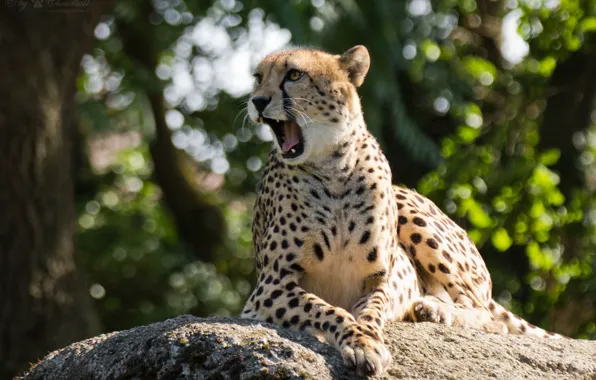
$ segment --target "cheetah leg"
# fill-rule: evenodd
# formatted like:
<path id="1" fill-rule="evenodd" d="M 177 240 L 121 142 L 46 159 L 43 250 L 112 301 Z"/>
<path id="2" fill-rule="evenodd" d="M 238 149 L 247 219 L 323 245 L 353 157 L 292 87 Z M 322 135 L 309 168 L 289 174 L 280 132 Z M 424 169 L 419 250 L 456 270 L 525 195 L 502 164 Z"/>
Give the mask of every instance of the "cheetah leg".
<path id="1" fill-rule="evenodd" d="M 535 326 L 509 311 L 492 299 L 487 306 L 495 319 L 506 326 L 506 331 L 511 334 L 524 335 L 528 335 L 553 338 L 563 338 L 563 336 L 552 332 L 547 331 Z"/>
<path id="2" fill-rule="evenodd" d="M 390 307 L 392 303 L 388 296 L 391 292 L 389 285 L 386 281 L 377 286 L 371 291 L 360 298 L 352 307 L 352 315 L 354 315 L 358 323 L 369 326 L 372 329 L 377 330 L 380 335 L 388 318 L 392 308 Z"/>
<path id="3" fill-rule="evenodd" d="M 314 294 L 308 293 L 298 286 L 298 276 L 294 273 L 290 275 L 285 275 L 281 280 L 276 278 L 277 285 L 262 283 L 257 284 L 254 291 L 241 314 L 241 318 L 252 318 L 288 327 L 292 326 L 308 332 L 314 335 L 322 334 L 328 342 L 332 344 L 339 350 L 346 365 L 355 367 L 361 375 L 378 375 L 385 369 L 391 356 L 377 330 L 364 325 L 359 324 L 351 314 L 342 308 L 332 306 Z"/>
<path id="4" fill-rule="evenodd" d="M 451 303 L 446 303 L 435 297 L 427 295 L 413 302 L 411 309 L 411 319 L 416 322 L 431 322 L 467 328 L 472 328 L 492 333 L 501 334 L 507 333 L 507 327 L 502 323 L 495 320 L 490 313 L 485 310 L 464 307 Z"/>
<path id="5" fill-rule="evenodd" d="M 362 326 L 367 330 L 374 331 L 380 338 L 383 343 L 383 330 L 386 320 L 390 317 L 389 313 L 392 311 L 391 302 L 388 295 L 391 294 L 390 284 L 383 280 L 371 291 L 360 298 L 352 307 L 352 314 L 356 319 L 357 323 Z M 382 367 L 387 368 L 391 363 L 392 359 L 388 351 L 384 351 L 382 357 Z M 355 353 L 357 358 L 364 354 L 356 351 Z"/>
<path id="6" fill-rule="evenodd" d="M 460 294 L 459 299 L 453 300 L 448 292 L 449 287 L 442 284 L 439 279 L 430 273 L 424 271 L 420 271 L 419 276 L 421 282 L 425 290 L 424 296 L 414 302 L 411 308 L 411 320 L 420 322 L 426 321 L 482 330 L 487 332 L 498 333 L 505 333 L 506 329 L 503 324 L 495 320 L 489 310 L 483 307 L 472 307 L 470 303 L 464 301 L 472 301 L 464 294 Z"/>

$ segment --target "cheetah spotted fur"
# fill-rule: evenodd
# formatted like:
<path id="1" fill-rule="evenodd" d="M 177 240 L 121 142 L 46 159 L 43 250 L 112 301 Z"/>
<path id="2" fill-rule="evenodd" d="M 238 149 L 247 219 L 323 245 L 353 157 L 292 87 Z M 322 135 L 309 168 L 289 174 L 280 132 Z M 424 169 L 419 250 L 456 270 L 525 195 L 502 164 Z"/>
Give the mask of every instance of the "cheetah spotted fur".
<path id="1" fill-rule="evenodd" d="M 266 57 L 257 67 L 255 88 L 248 103 L 249 117 L 256 123 L 268 123 L 274 133 L 274 149 L 268 157 L 254 211 L 253 232 L 258 281 L 240 316 L 300 329 L 323 337 L 340 351 L 345 363 L 364 375 L 379 375 L 391 364 L 391 356 L 383 342 L 383 328 L 387 320 L 420 322 L 425 321 L 469 327 L 492 332 L 556 336 L 532 325 L 506 310 L 492 299 L 490 275 L 470 236 L 428 199 L 411 190 L 393 186 L 390 167 L 376 140 L 366 129 L 356 88 L 362 84 L 369 67 L 369 54 L 364 46 L 356 46 L 340 56 L 315 50 L 299 49 L 276 52 Z"/>

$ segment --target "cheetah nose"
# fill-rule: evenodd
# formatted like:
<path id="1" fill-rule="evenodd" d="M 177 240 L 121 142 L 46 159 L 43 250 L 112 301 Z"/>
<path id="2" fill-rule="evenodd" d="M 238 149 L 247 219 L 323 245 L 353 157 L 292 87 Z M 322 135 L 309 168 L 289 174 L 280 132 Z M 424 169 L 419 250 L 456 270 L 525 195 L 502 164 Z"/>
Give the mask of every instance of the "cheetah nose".
<path id="1" fill-rule="evenodd" d="M 266 107 L 270 102 L 272 97 L 268 96 L 258 96 L 252 98 L 252 101 L 255 106 L 256 110 L 258 111 L 261 116 Z"/>

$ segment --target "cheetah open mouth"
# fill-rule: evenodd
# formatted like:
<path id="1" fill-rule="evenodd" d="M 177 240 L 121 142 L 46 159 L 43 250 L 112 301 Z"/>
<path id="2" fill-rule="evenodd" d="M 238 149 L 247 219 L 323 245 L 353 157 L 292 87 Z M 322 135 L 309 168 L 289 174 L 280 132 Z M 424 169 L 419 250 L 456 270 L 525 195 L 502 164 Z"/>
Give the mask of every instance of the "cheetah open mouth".
<path id="1" fill-rule="evenodd" d="M 302 135 L 300 126 L 293 120 L 276 120 L 267 118 L 263 118 L 264 122 L 269 125 L 275 134 L 280 147 L 283 149 L 282 157 L 288 159 L 296 158 L 304 153 L 304 139 Z"/>

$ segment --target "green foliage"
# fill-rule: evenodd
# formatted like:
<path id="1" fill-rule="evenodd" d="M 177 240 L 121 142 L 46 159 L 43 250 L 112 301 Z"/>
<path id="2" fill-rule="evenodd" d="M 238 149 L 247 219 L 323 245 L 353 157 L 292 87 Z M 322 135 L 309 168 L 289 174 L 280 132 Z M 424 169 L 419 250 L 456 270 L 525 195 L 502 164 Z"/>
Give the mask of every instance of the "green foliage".
<path id="1" fill-rule="evenodd" d="M 195 260 L 193 256 L 179 240 L 169 215 L 161 203 L 161 191 L 151 178 L 152 171 L 146 145 L 141 145 L 118 154 L 117 161 L 102 177 L 98 178 L 97 191 L 93 199 L 80 199 L 77 240 L 81 264 L 88 269 L 91 296 L 95 299 L 103 322 L 109 330 L 123 329 L 134 325 L 150 323 L 185 313 L 193 313 L 199 315 L 226 315 L 239 312 L 250 289 L 249 281 L 253 271 L 252 246 L 250 230 L 251 217 L 246 200 L 237 199 L 228 204 L 221 204 L 228 226 L 226 243 L 218 253 L 218 260 L 212 263 Z"/>

